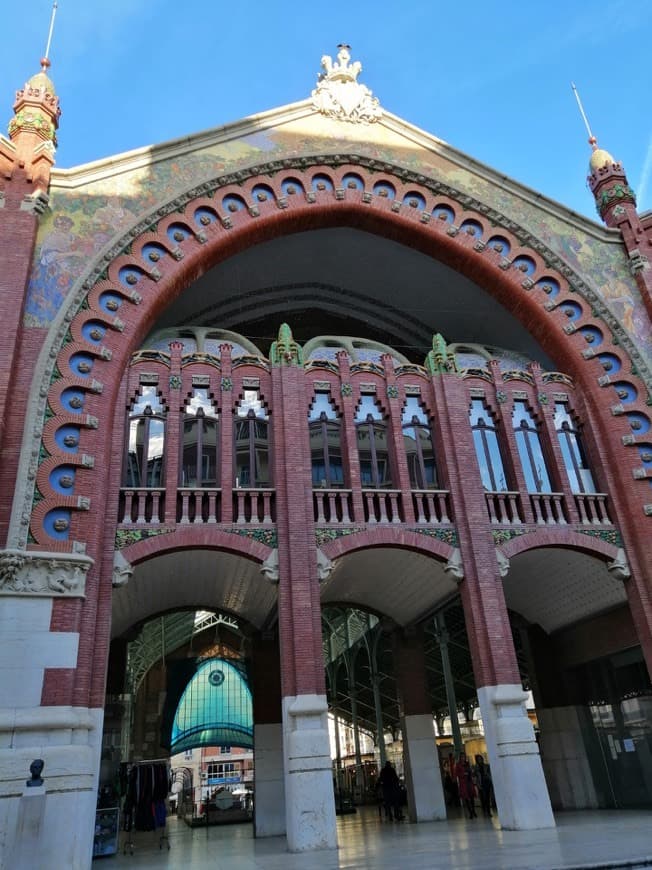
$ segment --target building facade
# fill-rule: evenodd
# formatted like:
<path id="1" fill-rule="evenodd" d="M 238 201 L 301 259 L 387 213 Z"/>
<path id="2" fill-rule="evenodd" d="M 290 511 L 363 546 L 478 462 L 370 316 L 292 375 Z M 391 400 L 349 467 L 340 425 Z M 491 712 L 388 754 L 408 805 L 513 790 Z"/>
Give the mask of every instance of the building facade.
<path id="1" fill-rule="evenodd" d="M 246 624 L 251 647 L 257 836 L 285 834 L 290 850 L 334 848 L 336 839 L 321 612 L 328 605 L 352 606 L 377 615 L 392 640 L 411 819 L 445 819 L 425 655 L 424 625 L 454 600 L 463 611 L 501 825 L 520 830 L 554 825 L 553 808 L 606 806 L 604 779 L 640 783 L 641 801 L 651 800 L 649 670 L 652 663 L 652 441 L 651 418 L 652 214 L 640 215 L 622 167 L 593 141 L 588 178 L 603 225 L 582 218 L 381 109 L 343 46 L 335 62 L 328 57 L 311 98 L 204 134 L 63 171 L 53 167 L 60 104 L 46 66 L 17 93 L 8 139 L 0 136 L 1 438 L 0 667 L 2 671 L 0 826 L 4 856 L 18 855 L 30 762 L 44 759 L 45 799 L 37 833 L 68 867 L 89 867 L 106 695 L 123 637 L 151 616 L 192 607 L 225 612 Z M 541 734 L 538 743 L 528 716 L 514 638 L 516 624 L 526 642 Z M 597 772 L 587 732 L 613 749 L 608 768 Z"/>

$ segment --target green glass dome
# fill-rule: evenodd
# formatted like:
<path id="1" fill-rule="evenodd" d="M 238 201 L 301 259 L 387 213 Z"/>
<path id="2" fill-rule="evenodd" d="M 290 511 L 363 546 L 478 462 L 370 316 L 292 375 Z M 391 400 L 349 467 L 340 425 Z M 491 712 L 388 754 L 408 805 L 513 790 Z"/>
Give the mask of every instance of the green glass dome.
<path id="1" fill-rule="evenodd" d="M 178 706 L 172 728 L 171 750 L 173 754 L 201 746 L 236 746 L 248 749 L 253 748 L 253 716 L 251 691 L 241 670 L 232 663 L 223 659 L 211 659 L 202 663 L 186 687 Z"/>

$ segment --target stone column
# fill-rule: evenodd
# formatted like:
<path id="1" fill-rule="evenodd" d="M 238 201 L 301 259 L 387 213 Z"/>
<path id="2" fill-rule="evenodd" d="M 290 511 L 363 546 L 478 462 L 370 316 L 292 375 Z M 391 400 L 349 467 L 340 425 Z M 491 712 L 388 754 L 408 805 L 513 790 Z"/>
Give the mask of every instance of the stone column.
<path id="1" fill-rule="evenodd" d="M 336 826 L 322 640 L 316 540 L 314 527 L 307 414 L 309 400 L 299 346 L 293 341 L 289 328 L 284 324 L 271 348 L 274 440 L 274 485 L 276 489 L 279 569 L 278 622 L 281 650 L 281 672 L 287 839 L 290 852 L 337 847 Z"/>
<path id="2" fill-rule="evenodd" d="M 446 808 L 436 742 L 431 700 L 428 689 L 423 639 L 423 631 L 412 630 L 408 633 L 395 634 L 395 666 L 401 704 L 401 722 L 409 818 L 413 823 L 446 819 Z"/>
<path id="3" fill-rule="evenodd" d="M 468 411 L 470 400 L 464 381 L 457 374 L 444 374 L 433 377 L 432 382 L 446 438 L 457 447 L 449 456 L 451 467 L 451 499 L 457 524 L 464 575 L 460 587 L 468 635 L 500 823 L 506 829 L 530 829 L 554 827 L 554 820 L 534 732 L 525 707 L 526 694 L 522 689 L 500 572 L 469 423 Z"/>
<path id="4" fill-rule="evenodd" d="M 443 610 L 435 616 L 436 630 L 436 637 L 439 644 L 447 699 L 455 754 L 459 756 L 464 749 L 459 723 L 453 676 L 448 653 L 448 642 L 449 638 Z"/>
<path id="5" fill-rule="evenodd" d="M 378 669 L 377 655 L 378 651 L 378 645 L 381 634 L 378 630 L 373 639 L 369 653 L 369 660 L 371 683 L 373 695 L 377 735 L 377 743 L 379 751 L 379 759 L 381 770 L 387 761 L 384 734 L 384 727 L 381 695 L 380 690 L 381 676 Z"/>
<path id="6" fill-rule="evenodd" d="M 254 815 L 254 836 L 259 837 L 277 836 L 286 834 L 285 790 L 283 762 L 283 737 L 281 705 L 280 651 L 277 636 L 270 632 L 256 635 L 253 640 L 252 683 L 254 724 L 254 775 L 255 792 Z"/>

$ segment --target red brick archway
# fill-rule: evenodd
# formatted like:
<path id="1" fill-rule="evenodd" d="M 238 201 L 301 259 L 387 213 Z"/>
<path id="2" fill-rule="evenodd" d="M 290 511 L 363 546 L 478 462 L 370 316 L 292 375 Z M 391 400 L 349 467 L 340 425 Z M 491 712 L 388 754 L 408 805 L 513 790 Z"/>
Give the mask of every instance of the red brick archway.
<path id="1" fill-rule="evenodd" d="M 72 292 L 63 326 L 53 340 L 50 356 L 56 362 L 43 377 L 41 416 L 33 421 L 35 431 L 42 427 L 42 440 L 47 456 L 22 492 L 23 527 L 11 529 L 17 544 L 27 538 L 24 511 L 30 512 L 29 532 L 39 547 L 67 551 L 73 538 L 83 540 L 89 524 L 84 514 L 91 494 L 94 503 L 102 489 L 101 462 L 84 466 L 81 450 L 75 458 L 62 452 L 55 436 L 64 424 L 80 426 L 85 456 L 103 457 L 118 386 L 130 355 L 164 308 L 188 285 L 216 263 L 255 243 L 299 230 L 339 225 L 356 226 L 408 245 L 438 259 L 476 281 L 522 321 L 547 353 L 575 378 L 609 420 L 617 393 L 598 384 L 604 373 L 601 355 L 616 359 L 624 372 L 633 368 L 623 337 L 605 326 L 607 317 L 581 280 L 533 238 L 524 243 L 517 229 L 496 225 L 495 216 L 488 218 L 479 202 L 474 209 L 466 196 L 464 204 L 428 188 L 426 178 L 416 185 L 405 171 L 389 167 L 378 173 L 354 164 L 335 167 L 302 160 L 273 175 L 256 166 L 249 176 L 213 182 L 187 194 L 180 214 L 177 200 L 151 217 L 148 228 L 129 241 L 130 253 L 118 253 L 98 276 L 98 267 Z M 633 469 L 639 457 L 621 441 L 631 431 L 629 413 L 648 417 L 643 383 L 634 374 L 626 374 L 638 394 L 611 440 L 613 459 Z M 80 467 L 78 494 L 65 497 L 53 491 L 48 480 L 53 467 L 63 461 Z M 57 507 L 74 512 L 67 542 L 53 540 L 43 529 L 43 517 Z M 94 360 L 91 373 L 82 378 L 69 364 L 75 353 L 89 354 Z M 582 314 L 570 327 L 562 305 L 572 295 L 573 303 L 582 302 Z M 489 243 L 498 236 L 509 241 L 510 259 Z M 81 394 L 82 414 L 65 400 L 72 391 Z M 648 495 L 644 481 L 640 487 L 640 506 Z M 34 482 L 43 498 L 32 503 Z M 588 348 L 586 335 L 594 336 Z"/>
<path id="2" fill-rule="evenodd" d="M 99 563 L 88 578 L 87 595 L 99 608 L 84 607 L 82 636 L 94 637 L 97 619 L 110 609 L 111 529 L 102 528 L 98 507 L 107 504 L 112 487 L 105 468 L 120 462 L 119 447 L 112 443 L 112 428 L 119 385 L 130 357 L 160 314 L 185 288 L 215 264 L 248 247 L 280 235 L 322 227 L 352 226 L 389 238 L 432 256 L 476 282 L 516 316 L 560 367 L 573 376 L 593 405 L 608 451 L 604 461 L 634 470 L 639 461 L 632 434 L 634 417 L 649 420 L 644 383 L 633 372 L 635 350 L 591 288 L 542 243 L 518 225 L 480 203 L 436 182 L 402 169 L 353 156 L 291 159 L 216 179 L 190 191 L 145 217 L 73 288 L 57 329 L 52 331 L 46 364 L 34 392 L 39 395 L 29 425 L 29 450 L 24 452 L 25 473 L 18 488 L 10 544 L 66 553 L 87 541 L 90 555 Z M 625 487 L 623 475 L 616 480 L 613 497 L 617 505 L 627 502 L 634 517 L 628 538 L 644 566 L 646 549 L 637 528 L 646 521 L 642 510 L 649 491 L 645 479 Z M 605 359 L 613 360 L 638 397 L 624 412 L 613 412 L 619 398 L 605 375 Z M 75 494 L 63 495 L 51 485 L 52 471 L 59 465 L 76 466 Z M 71 516 L 64 538 L 53 538 L 44 527 L 44 518 L 59 510 Z M 79 430 L 79 450 L 73 455 L 61 449 L 60 436 L 65 426 Z M 83 375 L 70 364 L 76 353 L 93 359 Z M 571 324 L 563 311 L 564 301 L 571 301 L 582 310 Z M 56 608 L 71 615 L 62 624 L 78 624 L 71 604 L 57 602 Z M 38 462 L 26 455 L 40 442 Z"/>

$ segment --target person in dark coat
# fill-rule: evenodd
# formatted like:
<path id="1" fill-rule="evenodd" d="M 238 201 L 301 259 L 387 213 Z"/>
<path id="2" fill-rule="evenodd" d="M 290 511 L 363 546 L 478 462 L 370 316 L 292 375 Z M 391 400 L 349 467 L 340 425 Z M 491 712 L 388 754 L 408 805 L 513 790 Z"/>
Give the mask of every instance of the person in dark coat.
<path id="1" fill-rule="evenodd" d="M 483 756 L 477 753 L 475 757 L 476 767 L 476 779 L 483 815 L 487 817 L 492 817 L 491 808 L 491 803 L 492 781 L 489 765 L 485 764 Z"/>
<path id="2" fill-rule="evenodd" d="M 476 818 L 475 803 L 476 790 L 473 778 L 473 771 L 465 753 L 460 753 L 459 760 L 456 767 L 456 774 L 458 785 L 459 795 L 467 810 L 469 819 Z"/>
<path id="3" fill-rule="evenodd" d="M 383 800 L 386 810 L 388 818 L 398 820 L 403 818 L 400 808 L 400 782 L 396 771 L 390 761 L 387 761 L 380 773 L 378 778 L 378 782 L 382 788 Z"/>

